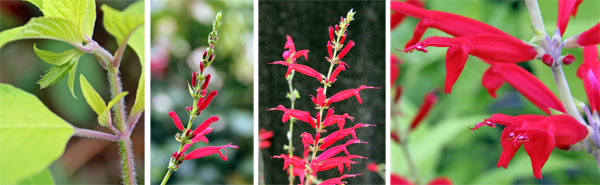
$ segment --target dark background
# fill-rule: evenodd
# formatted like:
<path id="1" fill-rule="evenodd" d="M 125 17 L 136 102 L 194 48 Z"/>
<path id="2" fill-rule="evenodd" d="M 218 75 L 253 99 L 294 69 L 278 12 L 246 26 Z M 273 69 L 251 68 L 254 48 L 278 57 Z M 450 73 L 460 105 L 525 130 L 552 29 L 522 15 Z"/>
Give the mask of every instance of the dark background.
<path id="1" fill-rule="evenodd" d="M 352 165 L 351 170 L 344 169 L 344 174 L 352 174 L 363 173 L 363 175 L 343 180 L 351 184 L 384 184 L 384 179 L 376 173 L 366 170 L 366 164 L 373 162 L 380 164 L 385 162 L 385 93 L 387 88 L 385 84 L 385 1 L 368 2 L 356 1 L 345 2 L 337 1 L 320 2 L 316 1 L 303 2 L 299 1 L 259 1 L 259 110 L 259 127 L 275 131 L 271 147 L 260 150 L 264 169 L 260 174 L 260 179 L 264 179 L 266 184 L 288 184 L 287 173 L 282 171 L 283 159 L 271 159 L 272 156 L 288 152 L 282 146 L 288 143 L 286 136 L 290 124 L 281 122 L 282 111 L 265 111 L 280 104 L 290 108 L 290 101 L 285 96 L 289 90 L 284 77 L 287 67 L 279 65 L 269 65 L 268 62 L 283 60 L 282 55 L 286 41 L 286 34 L 292 37 L 297 50 L 310 49 L 308 61 L 298 58 L 298 63 L 310 66 L 321 73 L 326 74 L 330 64 L 323 58 L 327 56 L 328 27 L 339 23 L 340 17 L 346 17 L 348 11 L 353 8 L 356 13 L 348 29 L 345 45 L 352 39 L 356 44 L 343 59 L 350 67 L 338 75 L 336 83 L 329 87 L 327 97 L 343 90 L 355 88 L 364 85 L 382 87 L 380 90 L 368 89 L 359 92 L 364 103 L 359 105 L 355 97 L 333 104 L 337 114 L 347 113 L 355 118 L 354 122 L 347 119 L 345 129 L 357 123 L 370 123 L 378 126 L 357 129 L 357 137 L 362 141 L 368 141 L 368 144 L 353 144 L 348 147 L 349 153 L 368 157 L 368 159 L 353 160 L 358 164 Z M 300 98 L 296 100 L 296 109 L 308 110 L 314 118 L 316 111 L 308 94 L 316 94 L 315 90 L 323 85 L 313 78 L 296 72 L 292 85 L 300 92 Z M 307 123 L 296 121 L 294 125 L 293 137 L 293 145 L 296 149 L 294 155 L 301 156 L 303 150 L 299 135 L 303 132 L 308 132 L 314 135 L 314 129 Z M 324 180 L 341 176 L 335 167 L 334 169 L 317 173 L 319 179 Z M 337 126 L 329 126 L 327 134 L 338 130 Z M 343 139 L 334 145 L 344 144 L 348 139 Z M 300 183 L 297 177 L 295 183 Z"/>

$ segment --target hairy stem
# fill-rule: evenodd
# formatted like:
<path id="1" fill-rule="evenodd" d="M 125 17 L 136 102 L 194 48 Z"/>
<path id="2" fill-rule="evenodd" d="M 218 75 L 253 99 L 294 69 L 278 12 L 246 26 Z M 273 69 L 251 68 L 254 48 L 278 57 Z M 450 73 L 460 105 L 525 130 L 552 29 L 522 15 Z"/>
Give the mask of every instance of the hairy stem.
<path id="1" fill-rule="evenodd" d="M 551 67 L 555 82 L 556 85 L 558 90 L 560 99 L 563 104 L 564 107 L 567 112 L 567 114 L 573 117 L 578 120 L 581 124 L 585 124 L 586 123 L 583 118 L 579 113 L 576 107 L 570 91 L 569 86 L 561 66 L 559 65 L 558 65 L 554 67 Z"/>
<path id="2" fill-rule="evenodd" d="M 292 144 L 293 144 L 292 140 L 293 132 L 293 125 L 295 121 L 295 118 L 291 118 L 289 122 L 290 122 L 289 130 L 288 135 L 288 153 L 290 158 L 294 157 L 293 156 L 293 149 Z M 295 94 L 293 88 L 292 82 L 295 72 L 293 69 L 288 80 L 288 86 L 290 93 L 290 99 L 291 105 L 290 109 L 294 109 L 295 105 L 295 101 L 296 99 Z M 293 166 L 290 166 L 289 169 L 291 173 L 290 173 L 288 178 L 289 182 L 289 185 L 293 185 L 294 181 L 293 168 Z"/>
<path id="3" fill-rule="evenodd" d="M 119 137 L 111 134 L 109 134 L 102 132 L 82 128 L 74 127 L 74 136 L 91 138 L 96 139 L 101 139 L 109 141 L 117 142 L 121 139 Z"/>

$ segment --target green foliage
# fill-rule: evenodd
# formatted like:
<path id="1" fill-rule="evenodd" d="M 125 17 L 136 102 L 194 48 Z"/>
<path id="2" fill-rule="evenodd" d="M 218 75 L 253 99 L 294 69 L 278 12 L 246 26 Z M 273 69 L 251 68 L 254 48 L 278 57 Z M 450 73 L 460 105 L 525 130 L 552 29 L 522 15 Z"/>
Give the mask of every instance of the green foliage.
<path id="1" fill-rule="evenodd" d="M 144 54 L 145 52 L 144 31 L 143 27 L 144 23 L 144 1 L 138 1 L 127 8 L 122 12 L 114 9 L 104 4 L 101 8 L 104 13 L 103 23 L 107 31 L 116 39 L 119 44 L 123 44 L 123 40 L 128 40 L 127 43 L 136 53 L 140 60 L 142 71 L 139 79 L 137 92 L 136 93 L 136 99 L 131 111 L 131 115 L 139 114 L 144 110 L 145 88 L 145 82 L 144 78 L 145 74 L 144 70 Z"/>
<path id="2" fill-rule="evenodd" d="M 51 173 L 47 168 L 40 173 L 33 176 L 28 177 L 19 183 L 19 185 L 34 185 L 39 184 L 50 185 L 54 185 L 55 183 Z"/>
<path id="3" fill-rule="evenodd" d="M 0 99 L 0 149 L 0 162 L 0 184 L 12 184 L 17 183 L 23 180 L 27 177 L 37 174 L 46 169 L 50 164 L 61 156 L 64 151 L 66 143 L 70 138 L 74 130 L 72 126 L 50 111 L 38 98 L 33 95 L 7 84 L 0 84 L 0 94 L 3 96 Z M 38 177 L 34 177 L 37 181 Z"/>
<path id="4" fill-rule="evenodd" d="M 105 102 L 98 93 L 91 85 L 83 75 L 82 73 L 80 76 L 80 85 L 82 90 L 82 94 L 83 94 L 86 101 L 90 106 L 99 116 L 104 114 L 103 113 L 106 108 L 106 104 Z M 108 126 L 107 120 L 105 120 L 101 121 L 99 118 L 99 124 L 103 126 Z"/>
<path id="5" fill-rule="evenodd" d="M 37 55 L 44 61 L 55 66 L 48 70 L 47 72 L 38 82 L 41 88 L 45 88 L 54 84 L 65 76 L 67 72 L 69 73 L 68 82 L 68 86 L 70 91 L 72 95 L 76 98 L 73 88 L 74 79 L 77 65 L 80 57 L 85 53 L 81 51 L 74 49 L 69 50 L 59 53 L 54 53 L 49 51 L 38 49 L 34 44 L 34 50 Z"/>
<path id="6" fill-rule="evenodd" d="M 108 120 L 110 120 L 110 109 L 122 98 L 129 93 L 126 91 L 115 96 L 115 98 L 111 100 L 102 112 L 98 117 L 98 122 L 103 126 L 107 126 Z"/>
<path id="7" fill-rule="evenodd" d="M 27 23 L 23 26 L 14 28 L 1 32 L 0 33 L 0 47 L 2 47 L 9 42 L 24 39 L 42 38 L 43 39 L 52 39 L 61 41 L 66 42 L 72 45 L 80 45 L 83 39 L 81 31 L 77 29 L 77 25 L 70 21 L 66 19 L 57 17 L 39 17 L 37 18 L 33 18 Z"/>

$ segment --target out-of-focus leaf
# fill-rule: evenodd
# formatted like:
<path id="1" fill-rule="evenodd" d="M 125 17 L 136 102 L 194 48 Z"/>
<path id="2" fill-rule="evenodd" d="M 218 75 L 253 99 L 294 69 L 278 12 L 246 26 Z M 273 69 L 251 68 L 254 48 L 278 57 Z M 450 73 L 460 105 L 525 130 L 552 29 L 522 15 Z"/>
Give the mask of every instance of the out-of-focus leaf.
<path id="1" fill-rule="evenodd" d="M 55 183 L 51 173 L 50 170 L 46 169 L 40 173 L 26 178 L 19 183 L 19 185 L 54 185 Z"/>
<path id="2" fill-rule="evenodd" d="M 15 184 L 25 179 L 25 178 L 39 173 L 60 157 L 64 151 L 67 142 L 74 132 L 73 127 L 48 109 L 38 98 L 26 92 L 7 84 L 0 84 L 0 126 L 0 172 L 0 184 Z"/>

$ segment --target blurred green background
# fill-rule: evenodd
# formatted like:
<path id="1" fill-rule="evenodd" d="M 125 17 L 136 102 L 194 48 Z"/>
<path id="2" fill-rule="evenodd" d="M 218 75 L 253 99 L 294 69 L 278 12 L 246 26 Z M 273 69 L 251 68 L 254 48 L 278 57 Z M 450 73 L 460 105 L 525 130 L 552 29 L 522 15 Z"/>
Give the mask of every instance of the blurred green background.
<path id="1" fill-rule="evenodd" d="M 67 76 L 49 88 L 43 89 L 36 83 L 40 78 L 52 65 L 43 62 L 33 51 L 33 45 L 37 44 L 38 48 L 55 52 L 61 52 L 75 47 L 59 41 L 40 39 L 29 39 L 9 43 L 0 49 L 0 82 L 10 84 L 35 95 L 52 111 L 68 122 L 75 126 L 110 133 L 112 132 L 108 129 L 97 124 L 97 116 L 83 98 L 79 84 L 79 79 L 75 79 L 74 90 L 77 100 L 72 96 L 67 86 Z M 56 182 L 62 184 L 116 184 L 121 182 L 121 171 L 118 146 L 115 142 L 86 138 L 74 137 L 68 142 L 64 155 L 51 166 L 51 171 Z M 0 31 L 23 25 L 32 17 L 42 16 L 41 11 L 31 3 L 23 1 L 0 1 Z M 86 54 L 80 58 L 75 77 L 84 74 L 86 78 L 100 94 L 105 101 L 110 100 L 110 93 L 105 70 L 101 67 L 96 59 L 92 55 Z M 127 47 L 123 57 L 120 69 L 124 90 L 130 93 L 125 99 L 129 111 L 134 102 L 137 86 L 141 71 L 139 60 L 134 51 Z M 135 1 L 117 1 L 96 1 L 96 22 L 92 39 L 96 41 L 112 54 L 118 49 L 118 44 L 112 36 L 106 32 L 102 24 L 103 14 L 100 8 L 104 3 L 118 10 L 122 10 Z M 144 120 L 143 114 L 131 136 L 135 158 L 138 183 L 144 184 Z"/>
<path id="2" fill-rule="evenodd" d="M 207 90 L 218 90 L 219 94 L 194 122 L 194 128 L 210 116 L 219 116 L 220 120 L 210 125 L 215 129 L 206 137 L 210 141 L 208 145 L 202 142 L 194 144 L 187 152 L 199 147 L 223 145 L 230 143 L 239 146 L 239 149 L 228 148 L 228 161 L 223 161 L 218 154 L 184 162 L 178 170 L 169 179 L 169 184 L 251 184 L 253 179 L 253 75 L 253 4 L 252 0 L 212 1 L 179 1 L 153 0 L 151 6 L 151 16 L 152 20 L 151 33 L 152 42 L 151 75 L 151 183 L 160 183 L 166 172 L 170 157 L 180 144 L 173 138 L 178 130 L 167 113 L 174 110 L 184 122 L 189 118 L 185 110 L 185 106 L 190 106 L 193 100 L 188 91 L 187 82 L 191 82 L 192 72 L 199 71 L 199 63 L 202 53 L 206 48 L 208 35 L 212 30 L 212 21 L 218 11 L 222 11 L 222 25 L 219 31 L 219 41 L 215 47 L 216 55 L 213 63 L 204 73 L 213 75 Z"/>
<path id="3" fill-rule="evenodd" d="M 592 156 L 583 151 L 563 151 L 556 148 L 542 170 L 543 180 L 534 179 L 529 157 L 522 149 L 515 155 L 507 169 L 496 167 L 502 148 L 500 144 L 500 135 L 503 127 L 493 128 L 482 128 L 473 133 L 468 128 L 495 113 L 502 113 L 511 115 L 530 114 L 546 115 L 507 83 L 498 90 L 496 99 L 490 97 L 481 84 L 481 78 L 484 72 L 489 66 L 475 57 L 470 57 L 464 70 L 453 88 L 452 94 L 443 95 L 439 93 L 439 100 L 430 114 L 420 126 L 409 135 L 409 149 L 416 163 L 421 182 L 427 182 L 436 177 L 443 176 L 450 178 L 456 184 L 600 184 L 598 168 Z M 400 105 L 396 104 L 392 106 L 403 113 L 392 118 L 392 130 L 401 125 L 405 130 L 421 104 L 425 93 L 437 88 L 443 90 L 445 71 L 444 59 L 447 48 L 430 48 L 428 54 L 417 51 L 410 53 L 401 53 L 395 49 L 404 49 L 404 44 L 410 39 L 418 19 L 407 17 L 406 21 L 391 31 L 391 52 L 403 60 L 400 77 L 397 83 L 405 88 Z M 463 15 L 492 25 L 520 39 L 528 41 L 534 36 L 530 26 L 530 19 L 524 1 L 510 0 L 496 1 L 425 1 L 425 8 Z M 600 19 L 598 12 L 600 1 L 583 1 L 579 8 L 576 18 L 571 18 L 565 34 L 565 38 L 586 30 L 597 24 Z M 581 80 L 576 77 L 575 72 L 582 60 L 582 49 L 565 49 L 562 54 L 573 54 L 577 60 L 572 65 L 563 67 L 572 92 L 575 98 L 587 102 Z M 556 89 L 550 69 L 538 60 L 518 64 L 532 72 L 556 94 Z M 558 9 L 557 1 L 544 0 L 539 2 L 547 33 L 554 33 Z M 391 146 L 391 158 L 392 172 L 406 177 L 410 175 L 403 152 L 398 144 L 393 142 Z M 423 39 L 429 36 L 450 36 L 435 29 L 428 29 Z"/>
<path id="4" fill-rule="evenodd" d="M 354 19 L 349 25 L 345 45 L 352 39 L 356 44 L 342 60 L 348 64 L 349 68 L 339 74 L 335 83 L 328 88 L 328 97 L 343 90 L 356 88 L 362 85 L 381 87 L 381 89 L 367 89 L 359 91 L 363 103 L 359 104 L 355 97 L 331 104 L 335 109 L 335 113 L 340 115 L 346 113 L 354 117 L 354 121 L 346 120 L 345 129 L 359 123 L 375 124 L 375 127 L 361 128 L 356 129 L 357 138 L 369 144 L 354 144 L 347 147 L 350 154 L 368 157 L 368 159 L 354 159 L 357 163 L 343 170 L 343 174 L 354 174 L 363 173 L 363 175 L 343 180 L 351 184 L 382 184 L 386 182 L 378 173 L 367 170 L 366 165 L 372 162 L 379 164 L 385 163 L 385 137 L 385 94 L 387 87 L 385 80 L 385 64 L 389 61 L 385 59 L 385 1 L 259 1 L 259 91 L 258 109 L 259 119 L 259 127 L 274 131 L 271 147 L 262 149 L 260 157 L 265 167 L 260 171 L 259 178 L 266 184 L 288 184 L 288 175 L 282 169 L 285 160 L 270 157 L 288 152 L 283 146 L 288 144 L 287 134 L 289 130 L 289 122 L 281 123 L 283 113 L 279 111 L 267 111 L 267 109 L 283 105 L 289 109 L 290 102 L 286 95 L 289 91 L 285 75 L 287 68 L 281 65 L 273 65 L 268 63 L 284 59 L 282 55 L 286 41 L 286 35 L 291 35 L 297 50 L 309 49 L 308 60 L 297 58 L 297 63 L 308 66 L 325 75 L 330 65 L 325 59 L 327 55 L 328 27 L 339 23 L 341 17 L 346 17 L 351 8 L 356 12 Z M 316 89 L 324 86 L 314 78 L 300 73 L 295 73 L 292 85 L 300 92 L 294 108 L 307 111 L 314 117 L 317 111 L 309 95 L 316 95 Z M 303 148 L 300 135 L 303 131 L 314 135 L 315 130 L 307 123 L 295 121 L 292 135 L 295 156 L 302 156 Z M 335 169 L 318 172 L 318 179 L 325 180 L 341 176 L 339 170 Z M 322 138 L 338 130 L 338 126 L 328 126 Z M 335 146 L 350 140 L 346 138 L 336 142 Z M 294 182 L 300 183 L 299 177 Z M 344 156 L 343 152 L 337 156 Z"/>

